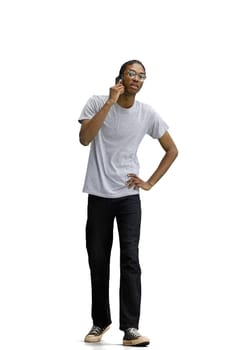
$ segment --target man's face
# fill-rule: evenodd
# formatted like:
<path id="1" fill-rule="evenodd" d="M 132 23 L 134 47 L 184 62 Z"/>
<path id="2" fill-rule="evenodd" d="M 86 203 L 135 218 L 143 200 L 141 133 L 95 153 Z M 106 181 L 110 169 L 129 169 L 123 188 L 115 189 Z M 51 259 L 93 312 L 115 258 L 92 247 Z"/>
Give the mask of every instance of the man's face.
<path id="1" fill-rule="evenodd" d="M 125 88 L 125 93 L 129 94 L 130 95 L 136 95 L 136 94 L 141 88 L 146 77 L 145 71 L 141 65 L 137 63 L 133 63 L 135 64 L 129 65 L 127 66 L 124 72 L 122 82 Z"/>

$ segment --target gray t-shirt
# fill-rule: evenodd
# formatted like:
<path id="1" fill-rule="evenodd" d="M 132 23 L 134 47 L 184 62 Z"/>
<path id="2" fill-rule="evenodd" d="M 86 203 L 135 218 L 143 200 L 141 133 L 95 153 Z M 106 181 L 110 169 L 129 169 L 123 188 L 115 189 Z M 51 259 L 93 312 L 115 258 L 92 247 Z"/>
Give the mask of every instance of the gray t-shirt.
<path id="1" fill-rule="evenodd" d="M 112 106 L 100 130 L 91 144 L 83 192 L 101 197 L 116 198 L 136 194 L 140 191 L 133 189 L 129 189 L 125 183 L 128 179 L 127 174 L 132 173 L 139 174 L 139 164 L 137 156 L 138 147 L 144 136 L 147 134 L 156 139 L 160 138 L 168 128 L 168 126 L 151 106 L 135 100 L 133 107 L 127 108 L 123 108 L 117 103 Z M 91 119 L 102 107 L 107 100 L 109 96 L 98 96 L 94 95 L 88 100 L 81 113 L 79 120 L 81 122 L 85 119 Z"/>

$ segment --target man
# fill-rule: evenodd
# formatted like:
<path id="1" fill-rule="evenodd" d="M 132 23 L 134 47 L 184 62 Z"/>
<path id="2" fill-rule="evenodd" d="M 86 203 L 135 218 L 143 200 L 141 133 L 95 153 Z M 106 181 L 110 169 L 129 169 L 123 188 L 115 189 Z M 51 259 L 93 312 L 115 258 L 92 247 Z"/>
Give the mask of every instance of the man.
<path id="1" fill-rule="evenodd" d="M 80 141 L 83 146 L 91 145 L 83 192 L 88 193 L 88 210 L 86 230 L 86 245 L 88 254 L 91 277 L 92 293 L 92 312 L 93 326 L 85 338 L 86 342 L 99 342 L 111 323 L 111 318 L 109 300 L 109 281 L 110 257 L 113 239 L 113 225 L 116 218 L 119 235 L 120 249 L 120 330 L 124 331 L 123 345 L 130 346 L 145 346 L 149 344 L 149 339 L 141 335 L 138 330 L 140 314 L 141 294 L 141 271 L 138 254 L 138 250 L 140 234 L 141 208 L 139 193 L 140 189 L 148 191 L 155 185 L 166 172 L 177 156 L 178 152 L 175 144 L 167 130 L 168 126 L 151 106 L 135 100 L 136 95 L 141 89 L 146 78 L 145 66 L 139 60 L 131 60 L 122 65 L 114 86 L 110 88 L 108 96 L 92 96 L 83 108 L 79 121 L 81 122 Z M 165 153 L 153 174 L 145 181 L 139 177 L 139 165 L 137 157 L 137 150 L 140 143 L 146 134 L 158 140 Z"/>

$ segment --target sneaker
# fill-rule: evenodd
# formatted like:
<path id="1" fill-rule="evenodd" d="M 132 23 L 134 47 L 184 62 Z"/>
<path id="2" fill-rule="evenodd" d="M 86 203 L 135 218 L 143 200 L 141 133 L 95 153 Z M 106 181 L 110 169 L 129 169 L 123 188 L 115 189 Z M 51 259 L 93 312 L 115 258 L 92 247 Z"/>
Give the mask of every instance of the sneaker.
<path id="1" fill-rule="evenodd" d="M 91 343 L 100 342 L 104 333 L 110 328 L 110 325 L 104 328 L 103 328 L 93 325 L 91 329 L 87 335 L 85 337 L 84 341 L 87 342 Z"/>
<path id="2" fill-rule="evenodd" d="M 129 328 L 125 330 L 125 334 L 123 340 L 123 345 L 128 346 L 145 346 L 149 345 L 150 342 L 148 338 L 143 336 L 139 333 L 137 329 L 133 328 Z"/>

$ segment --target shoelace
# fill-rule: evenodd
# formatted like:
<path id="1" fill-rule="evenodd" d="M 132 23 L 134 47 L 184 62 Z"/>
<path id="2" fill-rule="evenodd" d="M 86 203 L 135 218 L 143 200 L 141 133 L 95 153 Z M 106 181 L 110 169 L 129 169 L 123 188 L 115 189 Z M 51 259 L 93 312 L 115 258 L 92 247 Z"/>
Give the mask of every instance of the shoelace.
<path id="1" fill-rule="evenodd" d="M 126 331 L 126 333 L 134 337 L 139 337 L 140 335 L 140 334 L 137 329 L 133 328 L 128 328 Z"/>
<path id="2" fill-rule="evenodd" d="M 93 326 L 89 333 L 89 334 L 98 335 L 102 332 L 102 329 L 101 328 L 97 326 Z"/>

